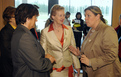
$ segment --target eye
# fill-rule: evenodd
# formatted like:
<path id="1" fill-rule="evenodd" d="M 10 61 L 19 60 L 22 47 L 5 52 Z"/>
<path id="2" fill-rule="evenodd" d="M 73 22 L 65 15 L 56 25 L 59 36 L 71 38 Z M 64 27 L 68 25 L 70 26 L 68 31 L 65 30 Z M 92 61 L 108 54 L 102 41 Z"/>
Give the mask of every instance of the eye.
<path id="1" fill-rule="evenodd" d="M 89 18 L 91 15 L 88 15 Z"/>

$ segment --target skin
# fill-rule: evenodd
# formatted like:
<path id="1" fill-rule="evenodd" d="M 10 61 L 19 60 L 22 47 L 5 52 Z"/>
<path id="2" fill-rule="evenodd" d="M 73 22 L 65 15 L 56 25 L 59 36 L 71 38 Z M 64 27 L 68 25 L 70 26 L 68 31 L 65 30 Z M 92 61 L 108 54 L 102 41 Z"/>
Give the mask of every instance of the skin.
<path id="1" fill-rule="evenodd" d="M 11 19 L 9 20 L 10 22 L 8 23 L 14 26 L 17 27 L 15 19 L 15 18 L 14 14 Z"/>
<path id="2" fill-rule="evenodd" d="M 66 17 L 68 19 L 70 16 L 71 15 L 66 15 L 65 19 Z"/>
<path id="3" fill-rule="evenodd" d="M 53 25 L 54 31 L 58 39 L 61 40 L 62 35 L 63 31 L 62 25 L 65 19 L 65 15 L 64 10 L 58 10 L 57 12 L 56 10 L 56 14 L 52 16 L 53 20 Z"/>
<path id="4" fill-rule="evenodd" d="M 79 13 L 77 16 L 77 19 L 80 19 L 81 15 Z"/>
<path id="5" fill-rule="evenodd" d="M 100 17 L 99 13 L 96 17 L 90 10 L 86 10 L 85 13 L 85 21 L 88 27 L 91 27 L 94 31 L 95 29 L 99 23 L 100 21 Z"/>
<path id="6" fill-rule="evenodd" d="M 92 28 L 92 30 L 96 30 L 95 29 L 101 20 L 100 19 L 100 15 L 99 14 L 95 16 L 90 10 L 86 10 L 85 13 L 85 19 L 87 26 Z M 79 48 L 74 48 L 73 46 L 69 46 L 69 50 L 74 54 L 78 56 L 80 55 L 80 51 Z M 82 54 L 81 57 L 80 61 L 81 59 L 81 63 L 83 63 L 88 66 L 89 66 L 89 59 L 85 56 L 87 55 Z"/>
<path id="7" fill-rule="evenodd" d="M 25 23 L 23 24 L 21 24 L 29 29 L 29 30 L 35 27 L 35 23 L 37 22 L 37 17 L 39 17 L 35 15 L 30 19 L 31 18 L 27 18 Z"/>

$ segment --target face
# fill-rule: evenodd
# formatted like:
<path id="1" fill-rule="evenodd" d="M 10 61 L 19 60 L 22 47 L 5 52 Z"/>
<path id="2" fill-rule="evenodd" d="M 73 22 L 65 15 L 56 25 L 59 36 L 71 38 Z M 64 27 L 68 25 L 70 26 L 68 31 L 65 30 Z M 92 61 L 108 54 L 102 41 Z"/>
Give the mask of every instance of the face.
<path id="1" fill-rule="evenodd" d="M 11 22 L 8 22 L 14 26 L 16 26 L 15 16 L 13 15 L 9 21 Z"/>
<path id="2" fill-rule="evenodd" d="M 97 23 L 97 19 L 99 19 L 97 14 L 97 16 L 95 16 L 90 10 L 86 10 L 85 13 L 85 20 L 88 27 L 93 27 L 91 28 L 95 27 L 96 23 Z"/>
<path id="3" fill-rule="evenodd" d="M 63 24 L 65 17 L 65 15 L 64 10 L 58 10 L 60 11 L 56 11 L 56 15 L 54 16 L 52 16 L 54 23 L 61 24 Z"/>
<path id="4" fill-rule="evenodd" d="M 81 15 L 79 13 L 77 16 L 77 19 L 80 19 Z"/>
<path id="5" fill-rule="evenodd" d="M 71 15 L 66 15 L 67 18 L 71 17 L 69 16 Z"/>
<path id="6" fill-rule="evenodd" d="M 35 25 L 36 21 L 37 23 L 37 17 L 39 17 L 35 15 L 30 19 L 28 19 L 29 25 L 28 23 L 29 29 L 31 29 L 35 27 Z"/>

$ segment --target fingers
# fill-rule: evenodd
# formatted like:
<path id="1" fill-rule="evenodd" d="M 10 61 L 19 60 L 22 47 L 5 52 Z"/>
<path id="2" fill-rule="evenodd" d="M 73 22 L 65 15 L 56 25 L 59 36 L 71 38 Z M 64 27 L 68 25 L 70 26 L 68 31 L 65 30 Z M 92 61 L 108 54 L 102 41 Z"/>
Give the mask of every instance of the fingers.
<path id="1" fill-rule="evenodd" d="M 81 55 L 81 60 L 80 58 L 81 62 L 82 63 L 83 63 L 88 66 L 89 66 L 89 60 L 85 55 Z"/>
<path id="2" fill-rule="evenodd" d="M 79 73 L 77 73 L 77 77 L 79 77 L 80 73 L 80 69 L 79 68 L 75 70 Z"/>
<path id="3" fill-rule="evenodd" d="M 48 58 L 51 62 L 52 63 L 56 61 L 56 60 L 52 55 L 48 54 L 47 55 L 46 53 L 45 58 Z"/>
<path id="4" fill-rule="evenodd" d="M 48 58 L 50 59 L 51 63 L 56 62 L 56 59 L 53 57 Z"/>

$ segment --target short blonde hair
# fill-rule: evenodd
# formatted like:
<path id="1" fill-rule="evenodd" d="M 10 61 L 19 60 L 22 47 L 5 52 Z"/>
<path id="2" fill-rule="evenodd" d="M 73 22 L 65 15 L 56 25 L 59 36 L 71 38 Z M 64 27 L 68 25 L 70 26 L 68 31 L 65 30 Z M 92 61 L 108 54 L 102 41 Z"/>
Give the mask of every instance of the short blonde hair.
<path id="1" fill-rule="evenodd" d="M 56 11 L 63 10 L 64 10 L 64 7 L 61 6 L 57 4 L 56 4 L 52 6 L 50 13 L 50 17 L 53 21 L 52 16 L 56 15 Z"/>

